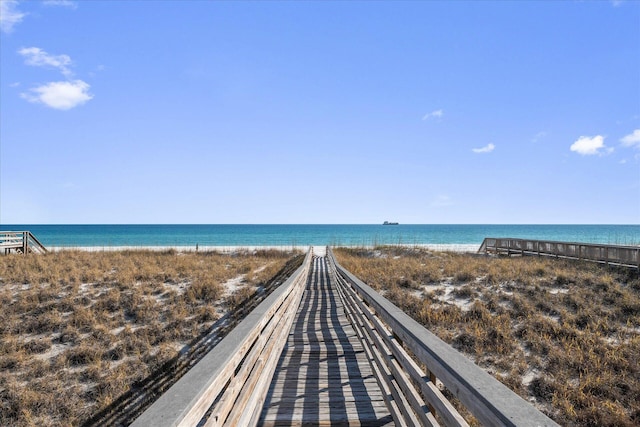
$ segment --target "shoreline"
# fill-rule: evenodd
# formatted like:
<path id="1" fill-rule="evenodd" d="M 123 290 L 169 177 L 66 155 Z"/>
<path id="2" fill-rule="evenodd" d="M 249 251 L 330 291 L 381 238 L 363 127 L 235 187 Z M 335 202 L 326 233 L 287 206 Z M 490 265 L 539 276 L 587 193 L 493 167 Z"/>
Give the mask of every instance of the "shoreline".
<path id="1" fill-rule="evenodd" d="M 102 252 L 133 251 L 137 250 L 146 251 L 162 251 L 175 250 L 179 252 L 203 252 L 212 251 L 230 253 L 241 251 L 276 250 L 288 251 L 295 250 L 307 251 L 310 247 L 319 248 L 325 248 L 327 245 L 252 245 L 202 246 L 198 245 L 196 251 L 196 246 L 192 245 L 169 245 L 165 246 L 55 246 L 47 247 L 47 251 L 56 252 L 74 250 L 93 252 Z M 394 247 L 421 248 L 440 252 L 475 253 L 479 250 L 480 244 L 390 244 L 388 245 L 379 245 L 377 246 Z M 332 247 L 339 247 L 373 249 L 375 245 L 328 245 Z"/>

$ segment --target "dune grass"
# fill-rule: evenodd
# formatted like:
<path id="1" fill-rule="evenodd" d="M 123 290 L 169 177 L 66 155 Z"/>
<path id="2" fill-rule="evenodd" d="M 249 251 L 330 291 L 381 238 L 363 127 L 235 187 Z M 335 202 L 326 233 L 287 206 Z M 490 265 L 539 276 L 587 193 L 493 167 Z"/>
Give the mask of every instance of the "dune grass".
<path id="1" fill-rule="evenodd" d="M 63 251 L 39 256 L 0 255 L 0 420 L 0 425 L 25 426 L 61 426 L 81 424 L 95 413 L 107 407 L 130 388 L 133 383 L 144 378 L 167 361 L 175 357 L 186 344 L 206 331 L 223 314 L 236 306 L 277 273 L 294 254 L 282 251 L 262 251 L 228 253 L 179 253 L 171 250 L 163 252 L 143 251 L 104 252 Z"/>
<path id="2" fill-rule="evenodd" d="M 452 253 L 433 253 L 423 249 L 382 247 L 374 250 L 356 249 L 339 249 L 335 251 L 338 261 L 346 268 L 400 307 L 411 316 L 541 410 L 561 425 L 640 426 L 640 280 L 636 271 L 624 269 L 611 269 L 597 264 L 535 257 L 515 258 L 482 257 Z"/>

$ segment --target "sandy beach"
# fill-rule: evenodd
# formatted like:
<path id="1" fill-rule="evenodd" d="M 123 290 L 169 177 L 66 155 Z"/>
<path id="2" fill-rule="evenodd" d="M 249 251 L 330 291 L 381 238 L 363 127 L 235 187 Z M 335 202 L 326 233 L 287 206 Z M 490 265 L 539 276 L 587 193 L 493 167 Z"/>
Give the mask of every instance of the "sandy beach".
<path id="1" fill-rule="evenodd" d="M 226 253 L 266 250 L 275 250 L 290 251 L 295 250 L 305 252 L 312 246 L 317 253 L 316 248 L 325 248 L 324 246 L 308 245 L 257 246 L 200 246 L 192 246 L 80 246 L 76 247 L 64 246 L 57 246 L 47 247 L 48 250 L 55 252 L 71 250 L 76 250 L 92 252 L 112 252 L 132 250 L 155 251 L 160 252 L 170 250 L 175 250 L 179 252 L 213 251 L 217 252 Z M 433 251 L 444 252 L 469 253 L 476 253 L 481 245 L 469 244 L 414 244 L 412 245 L 383 245 L 388 247 L 423 248 Z M 374 249 L 373 245 L 363 246 L 359 245 L 358 248 L 369 249 Z M 337 246 L 340 247 L 349 247 L 347 246 Z"/>

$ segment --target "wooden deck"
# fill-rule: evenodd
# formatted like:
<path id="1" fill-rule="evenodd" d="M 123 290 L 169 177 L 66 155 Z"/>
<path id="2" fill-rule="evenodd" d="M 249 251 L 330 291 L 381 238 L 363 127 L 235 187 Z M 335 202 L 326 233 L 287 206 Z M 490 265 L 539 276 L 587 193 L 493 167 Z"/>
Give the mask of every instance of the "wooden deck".
<path id="1" fill-rule="evenodd" d="M 287 341 L 279 360 L 258 425 L 270 426 L 345 425 L 376 426 L 395 425 L 390 414 L 366 353 L 360 340 L 349 321 L 335 284 L 328 273 L 326 257 L 315 257 L 302 299 Z"/>

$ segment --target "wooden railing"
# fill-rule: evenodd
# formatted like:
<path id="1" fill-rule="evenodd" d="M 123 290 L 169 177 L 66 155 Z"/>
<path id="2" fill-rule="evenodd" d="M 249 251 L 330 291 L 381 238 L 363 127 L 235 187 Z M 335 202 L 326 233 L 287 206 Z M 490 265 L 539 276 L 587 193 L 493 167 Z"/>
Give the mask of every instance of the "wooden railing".
<path id="1" fill-rule="evenodd" d="M 511 238 L 485 238 L 477 252 L 482 253 L 492 253 L 510 255 L 530 255 L 547 256 L 591 261 L 608 264 L 640 268 L 640 246 L 628 246 L 601 244 L 534 240 Z"/>
<path id="2" fill-rule="evenodd" d="M 30 231 L 0 231 L 0 249 L 4 249 L 5 254 L 9 253 L 13 251 L 24 254 L 35 253 L 46 253 L 47 249 L 40 242 Z"/>
<path id="3" fill-rule="evenodd" d="M 499 426 L 553 426 L 557 424 L 450 346 L 441 340 L 390 302 L 338 264 L 331 250 L 328 250 L 329 263 L 340 285 L 343 298 L 350 309 L 353 323 L 364 341 L 369 342 L 368 349 L 380 374 L 377 379 L 388 396 L 393 396 L 393 403 L 389 405 L 396 423 L 407 425 L 438 425 L 436 418 L 440 419 L 445 425 L 466 426 L 466 422 L 442 393 L 435 383 L 437 378 L 450 393 L 458 399 L 470 413 L 484 425 Z M 405 351 L 404 346 L 412 353 L 415 360 Z M 426 371 L 419 366 L 424 364 Z"/>
<path id="4" fill-rule="evenodd" d="M 160 427 L 167 426 L 215 426 L 224 424 L 238 426 L 256 425 L 280 354 L 284 345 L 301 299 L 313 255 L 310 249 L 303 263 L 287 281 L 281 285 L 250 313 L 215 347 L 199 362 L 195 365 L 131 425 L 135 427 L 148 426 Z"/>

